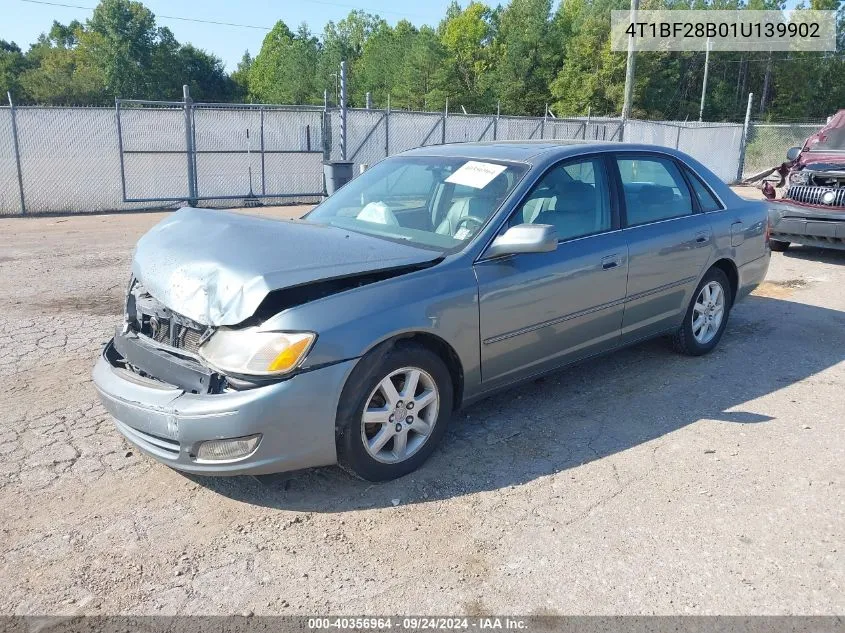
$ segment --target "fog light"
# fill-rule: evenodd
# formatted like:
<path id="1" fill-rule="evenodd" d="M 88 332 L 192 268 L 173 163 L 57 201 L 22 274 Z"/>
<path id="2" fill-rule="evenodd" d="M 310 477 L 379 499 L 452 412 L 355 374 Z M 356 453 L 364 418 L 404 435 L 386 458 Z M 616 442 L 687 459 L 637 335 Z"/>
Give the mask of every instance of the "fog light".
<path id="1" fill-rule="evenodd" d="M 196 457 L 196 461 L 212 461 L 216 462 L 227 461 L 233 461 L 244 458 L 254 452 L 260 442 L 261 434 L 257 434 L 251 436 L 236 438 L 205 441 L 200 444 Z"/>

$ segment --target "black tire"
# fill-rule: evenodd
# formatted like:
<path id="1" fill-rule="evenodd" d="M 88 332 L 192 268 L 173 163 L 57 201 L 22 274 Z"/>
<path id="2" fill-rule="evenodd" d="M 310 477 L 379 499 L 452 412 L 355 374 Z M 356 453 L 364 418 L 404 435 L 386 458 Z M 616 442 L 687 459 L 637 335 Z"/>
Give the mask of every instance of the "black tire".
<path id="1" fill-rule="evenodd" d="M 677 352 L 693 356 L 698 356 L 706 354 L 716 347 L 720 340 L 726 327 L 733 301 L 732 291 L 728 278 L 720 268 L 710 268 L 703 277 L 692 296 L 682 324 L 672 336 L 672 346 Z M 703 344 L 696 340 L 693 330 L 693 312 L 695 304 L 704 286 L 712 282 L 716 282 L 720 285 L 725 298 L 723 318 L 713 338 Z"/>
<path id="2" fill-rule="evenodd" d="M 445 433 L 451 416 L 454 399 L 452 378 L 446 365 L 437 354 L 418 344 L 400 341 L 383 345 L 374 349 L 361 360 L 351 374 L 341 394 L 336 424 L 338 463 L 346 471 L 365 480 L 376 482 L 394 479 L 405 475 L 415 470 L 427 460 Z M 410 367 L 421 369 L 433 380 L 439 394 L 439 404 L 432 430 L 420 447 L 404 461 L 386 463 L 375 459 L 365 447 L 362 432 L 363 421 L 362 416 L 372 394 L 382 380 L 397 370 Z"/>
<path id="3" fill-rule="evenodd" d="M 770 240 L 769 242 L 771 250 L 775 252 L 782 252 L 786 251 L 789 247 L 791 243 L 790 242 L 775 240 Z"/>

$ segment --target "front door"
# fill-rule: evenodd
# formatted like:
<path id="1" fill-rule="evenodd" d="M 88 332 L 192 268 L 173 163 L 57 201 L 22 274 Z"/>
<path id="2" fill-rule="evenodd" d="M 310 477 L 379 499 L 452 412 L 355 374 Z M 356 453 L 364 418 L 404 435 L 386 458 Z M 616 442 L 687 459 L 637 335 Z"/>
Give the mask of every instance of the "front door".
<path id="1" fill-rule="evenodd" d="M 482 381 L 489 388 L 557 366 L 612 347 L 618 343 L 625 299 L 628 262 L 627 242 L 619 226 L 619 217 L 609 184 L 607 164 L 601 156 L 568 160 L 550 168 L 517 209 L 504 229 L 523 223 L 550 224 L 557 228 L 559 243 L 554 252 L 518 254 L 480 260 L 474 267 L 479 285 Z"/>

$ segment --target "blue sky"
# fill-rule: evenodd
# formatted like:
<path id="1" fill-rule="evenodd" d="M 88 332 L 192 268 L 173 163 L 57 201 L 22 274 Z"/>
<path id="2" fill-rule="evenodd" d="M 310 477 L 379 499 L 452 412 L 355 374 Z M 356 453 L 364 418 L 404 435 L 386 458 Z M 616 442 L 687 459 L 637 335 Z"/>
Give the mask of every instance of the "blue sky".
<path id="1" fill-rule="evenodd" d="M 181 43 L 189 43 L 213 53 L 224 61 L 228 70 L 233 70 L 246 49 L 254 56 L 260 48 L 264 35 L 281 18 L 293 29 L 305 21 L 317 35 L 321 32 L 324 24 L 330 20 L 338 21 L 355 8 L 378 14 L 392 24 L 404 18 L 417 25 L 426 24 L 437 26 L 451 0 L 421 0 L 417 2 L 399 3 L 393 0 L 278 0 L 274 2 L 265 0 L 142 0 L 156 15 L 158 24 L 169 27 Z M 0 39 L 16 42 L 24 51 L 43 32 L 48 30 L 54 19 L 65 24 L 75 19 L 82 21 L 91 16 L 91 10 L 26 2 L 22 0 L 0 0 Z M 267 28 L 267 30 L 165 19 L 163 15 L 233 23 Z M 48 0 L 53 3 L 93 8 L 98 0 Z"/>

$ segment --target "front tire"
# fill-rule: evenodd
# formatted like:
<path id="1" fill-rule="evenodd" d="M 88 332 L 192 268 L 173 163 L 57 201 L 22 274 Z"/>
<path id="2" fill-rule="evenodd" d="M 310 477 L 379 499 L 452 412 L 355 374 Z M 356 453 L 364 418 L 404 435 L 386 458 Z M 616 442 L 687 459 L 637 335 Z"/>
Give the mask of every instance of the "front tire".
<path id="1" fill-rule="evenodd" d="M 378 347 L 363 358 L 353 371 L 341 395 L 337 421 L 337 439 L 338 461 L 342 468 L 363 479 L 376 482 L 398 478 L 415 470 L 429 457 L 444 434 L 452 412 L 454 394 L 450 372 L 440 357 L 425 347 L 400 341 L 394 345 Z"/>
<path id="2" fill-rule="evenodd" d="M 693 356 L 699 356 L 707 353 L 716 347 L 722 336 L 726 326 L 732 302 L 732 291 L 727 277 L 723 271 L 717 268 L 711 268 L 704 276 L 693 294 L 682 324 L 673 335 L 672 342 L 674 349 L 681 353 Z"/>
<path id="3" fill-rule="evenodd" d="M 791 243 L 786 241 L 770 240 L 769 243 L 770 247 L 773 252 L 785 252 L 789 247 Z"/>

